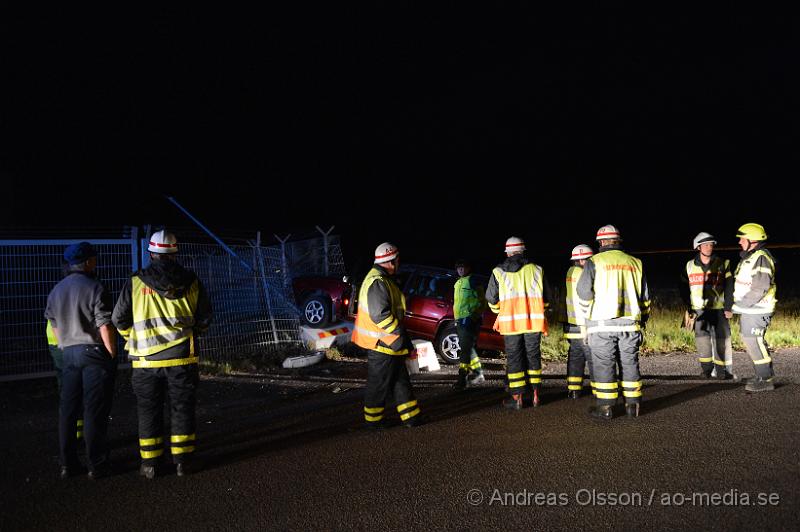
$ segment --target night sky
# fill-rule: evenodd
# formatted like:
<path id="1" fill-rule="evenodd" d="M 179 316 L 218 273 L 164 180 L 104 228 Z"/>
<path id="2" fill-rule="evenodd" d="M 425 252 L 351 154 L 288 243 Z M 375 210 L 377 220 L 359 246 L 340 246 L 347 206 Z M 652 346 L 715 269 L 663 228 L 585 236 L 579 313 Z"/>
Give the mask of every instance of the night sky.
<path id="1" fill-rule="evenodd" d="M 173 9 L 151 14 L 62 12 L 23 20 L 5 16 L 0 23 L 2 81 L 0 171 L 5 187 L 0 226 L 7 238 L 16 230 L 158 224 L 187 227 L 191 223 L 163 198 L 170 194 L 215 231 L 308 234 L 316 225 L 337 227 L 348 256 L 369 255 L 380 241 L 394 240 L 408 260 L 446 265 L 456 256 L 500 261 L 505 239 L 513 234 L 527 239 L 532 254 L 563 255 L 580 242 L 592 244 L 598 226 L 617 224 L 630 250 L 689 248 L 692 237 L 701 229 L 718 235 L 722 244 L 736 246 L 735 229 L 744 222 L 762 222 L 774 243 L 800 243 L 796 212 L 798 64 L 797 20 L 782 13 L 748 11 L 638 11 L 606 5 L 556 14 L 509 6 L 477 9 L 391 2 L 364 9 L 302 6 L 257 12 L 198 13 Z"/>

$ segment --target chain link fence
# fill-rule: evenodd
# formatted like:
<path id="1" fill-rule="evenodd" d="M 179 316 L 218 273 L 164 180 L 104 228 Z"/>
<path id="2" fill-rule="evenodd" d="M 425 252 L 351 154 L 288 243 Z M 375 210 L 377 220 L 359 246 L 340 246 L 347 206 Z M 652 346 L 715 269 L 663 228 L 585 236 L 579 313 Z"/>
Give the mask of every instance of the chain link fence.
<path id="1" fill-rule="evenodd" d="M 221 363 L 258 354 L 278 352 L 292 346 L 302 347 L 297 310 L 291 287 L 291 279 L 300 275 L 338 275 L 345 272 L 338 236 L 329 236 L 270 246 L 231 246 L 236 258 L 216 244 L 180 243 L 179 262 L 196 272 L 208 291 L 214 313 L 211 328 L 196 342 L 201 359 Z M 85 240 L 92 243 L 98 250 L 97 274 L 116 301 L 125 282 L 147 259 L 147 240 L 140 243 L 135 233 L 128 239 L 0 240 L 0 381 L 51 375 L 54 369 L 47 345 L 44 314 L 48 294 L 64 275 L 62 255 L 66 245 Z M 121 348 L 122 363 L 127 361 Z"/>

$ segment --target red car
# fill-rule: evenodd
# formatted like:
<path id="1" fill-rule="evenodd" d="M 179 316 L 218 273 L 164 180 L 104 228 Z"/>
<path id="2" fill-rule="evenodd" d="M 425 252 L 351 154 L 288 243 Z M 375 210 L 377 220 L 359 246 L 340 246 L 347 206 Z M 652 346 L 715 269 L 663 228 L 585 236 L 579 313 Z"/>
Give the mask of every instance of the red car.
<path id="1" fill-rule="evenodd" d="M 402 264 L 396 279 L 406 297 L 406 327 L 412 337 L 432 341 L 439 356 L 445 363 L 458 364 L 460 350 L 453 314 L 453 288 L 458 276 L 451 270 L 426 266 Z M 296 278 L 294 285 L 296 298 L 300 303 L 301 319 L 307 326 L 320 327 L 343 318 L 353 319 L 357 307 L 355 286 L 347 280 L 318 277 Z M 486 309 L 477 344 L 478 351 L 501 351 L 505 348 L 502 336 L 492 330 L 497 315 Z M 486 286 L 489 278 L 473 273 L 473 279 Z"/>

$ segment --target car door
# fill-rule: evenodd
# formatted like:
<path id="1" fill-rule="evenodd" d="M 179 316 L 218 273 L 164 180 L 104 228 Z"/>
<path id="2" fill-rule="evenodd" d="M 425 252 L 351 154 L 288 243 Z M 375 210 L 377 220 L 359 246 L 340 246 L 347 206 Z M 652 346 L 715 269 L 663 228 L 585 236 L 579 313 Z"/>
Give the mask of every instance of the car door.
<path id="1" fill-rule="evenodd" d="M 453 286 L 455 282 L 455 276 L 446 272 L 418 270 L 412 274 L 405 288 L 406 302 L 406 327 L 413 336 L 433 340 L 436 334 L 439 323 L 446 318 L 452 319 Z"/>

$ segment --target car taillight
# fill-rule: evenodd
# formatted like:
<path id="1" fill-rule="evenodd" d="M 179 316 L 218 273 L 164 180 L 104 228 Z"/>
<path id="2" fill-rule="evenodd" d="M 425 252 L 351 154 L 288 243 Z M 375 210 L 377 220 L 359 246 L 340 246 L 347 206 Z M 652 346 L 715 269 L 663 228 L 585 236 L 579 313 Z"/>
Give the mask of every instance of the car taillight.
<path id="1" fill-rule="evenodd" d="M 343 301 L 344 306 L 348 306 L 350 301 L 349 300 L 348 298 L 345 298 Z"/>

